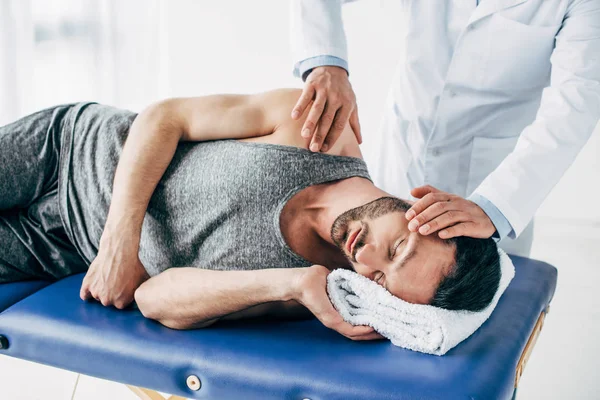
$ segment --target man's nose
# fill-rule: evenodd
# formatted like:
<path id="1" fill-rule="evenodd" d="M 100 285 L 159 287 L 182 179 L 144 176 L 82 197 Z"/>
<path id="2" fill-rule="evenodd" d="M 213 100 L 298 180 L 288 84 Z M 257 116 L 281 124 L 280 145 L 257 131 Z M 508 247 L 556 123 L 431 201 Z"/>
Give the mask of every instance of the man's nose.
<path id="1" fill-rule="evenodd" d="M 371 244 L 365 244 L 356 254 L 356 261 L 369 269 L 369 273 L 380 269 L 382 262 L 380 255 L 377 254 L 377 250 L 375 245 Z"/>

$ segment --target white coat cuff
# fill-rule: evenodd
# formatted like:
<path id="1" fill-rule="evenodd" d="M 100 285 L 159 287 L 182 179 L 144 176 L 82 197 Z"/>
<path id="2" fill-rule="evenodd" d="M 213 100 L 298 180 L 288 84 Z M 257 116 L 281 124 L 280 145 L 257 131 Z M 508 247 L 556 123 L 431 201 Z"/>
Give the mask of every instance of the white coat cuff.
<path id="1" fill-rule="evenodd" d="M 309 58 L 296 63 L 295 67 L 293 72 L 295 77 L 301 77 L 304 82 L 311 70 L 317 67 L 322 66 L 337 66 L 343 68 L 348 72 L 349 70 L 347 61 L 338 57 L 333 56 L 329 55 L 322 55 Z"/>
<path id="2" fill-rule="evenodd" d="M 484 211 L 496 228 L 497 236 L 493 235 L 493 239 L 497 242 L 512 234 L 514 237 L 514 231 L 509 221 L 504 215 L 493 203 L 483 196 L 477 193 L 473 193 L 468 199 L 476 204 Z"/>

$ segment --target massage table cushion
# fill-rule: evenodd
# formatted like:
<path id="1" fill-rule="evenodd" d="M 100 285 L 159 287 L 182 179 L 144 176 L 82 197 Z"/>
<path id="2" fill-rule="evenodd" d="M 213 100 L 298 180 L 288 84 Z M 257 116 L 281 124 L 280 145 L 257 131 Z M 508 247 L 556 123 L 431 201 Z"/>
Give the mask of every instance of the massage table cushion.
<path id="1" fill-rule="evenodd" d="M 105 379 L 197 399 L 323 399 L 374 399 L 503 399 L 511 397 L 521 372 L 518 367 L 529 339 L 538 327 L 555 291 L 557 272 L 555 268 L 543 262 L 513 256 L 516 275 L 487 322 L 469 338 L 441 357 L 419 353 L 394 346 L 388 340 L 368 341 L 353 341 L 324 326 L 317 320 L 290 321 L 267 319 L 221 321 L 209 328 L 184 331 L 172 330 L 142 316 L 138 309 L 118 310 L 93 301 L 85 302 L 78 297 L 83 274 L 73 275 L 55 283 L 27 282 L 0 285 L 0 333 L 8 344 L 0 353 Z"/>

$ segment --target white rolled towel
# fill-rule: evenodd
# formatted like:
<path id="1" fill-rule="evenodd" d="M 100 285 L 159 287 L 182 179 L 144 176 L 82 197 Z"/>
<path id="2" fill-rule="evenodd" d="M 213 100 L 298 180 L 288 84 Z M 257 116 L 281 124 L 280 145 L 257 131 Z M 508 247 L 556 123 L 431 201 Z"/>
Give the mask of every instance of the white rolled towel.
<path id="1" fill-rule="evenodd" d="M 327 289 L 330 300 L 346 322 L 355 325 L 369 325 L 383 336 L 391 340 L 394 345 L 420 352 L 436 355 L 442 355 L 473 334 L 489 317 L 515 274 L 514 265 L 504 250 L 498 249 L 500 255 L 501 277 L 498 289 L 491 302 L 485 309 L 476 312 L 460 310 L 454 311 L 428 305 L 409 303 L 389 293 L 384 287 L 357 273 L 346 269 L 336 269 L 327 276 Z"/>

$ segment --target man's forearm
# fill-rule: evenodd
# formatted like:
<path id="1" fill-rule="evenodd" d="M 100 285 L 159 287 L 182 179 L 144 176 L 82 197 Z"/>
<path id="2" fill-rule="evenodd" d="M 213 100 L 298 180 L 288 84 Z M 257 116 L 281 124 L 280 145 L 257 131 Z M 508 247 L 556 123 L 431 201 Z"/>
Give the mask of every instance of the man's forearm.
<path id="1" fill-rule="evenodd" d="M 203 324 L 219 318 L 264 303 L 294 300 L 297 295 L 297 281 L 306 268 L 283 268 L 242 271 L 219 271 L 202 269 L 187 267 L 189 268 L 171 268 L 145 282 L 137 290 L 135 294 L 136 303 L 144 316 L 156 320 L 169 327 L 176 329 L 186 329 L 203 326 Z"/>

